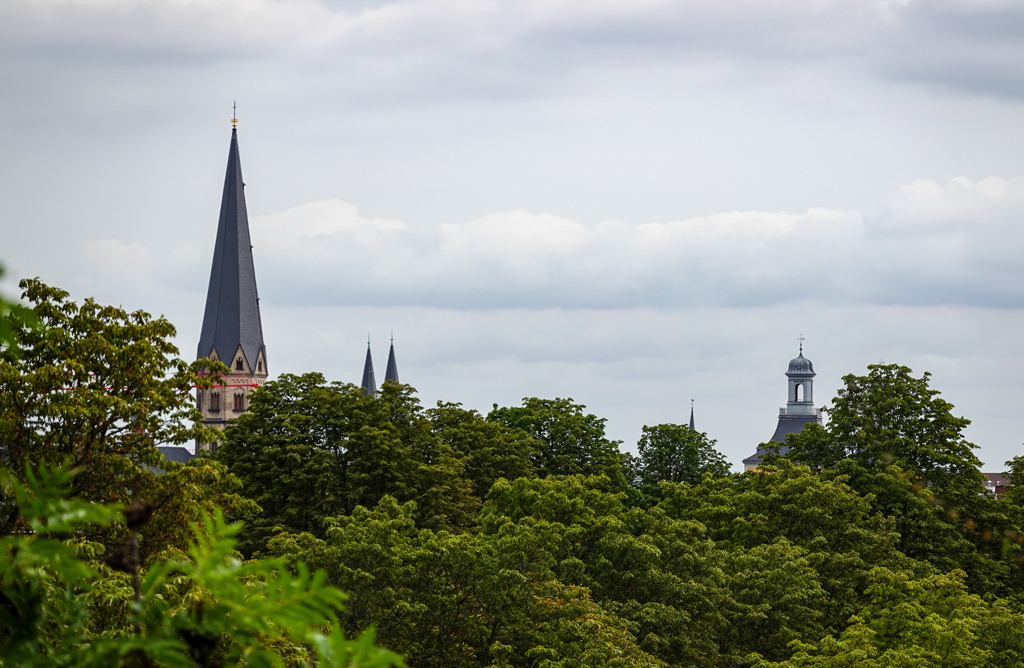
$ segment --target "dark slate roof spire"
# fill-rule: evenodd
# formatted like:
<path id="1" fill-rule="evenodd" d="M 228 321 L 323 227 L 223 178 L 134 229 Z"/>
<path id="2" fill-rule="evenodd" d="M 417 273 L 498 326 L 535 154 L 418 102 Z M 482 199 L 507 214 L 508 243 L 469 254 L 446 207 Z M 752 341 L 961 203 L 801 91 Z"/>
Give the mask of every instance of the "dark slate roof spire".
<path id="1" fill-rule="evenodd" d="M 695 430 L 694 411 L 694 401 L 695 400 L 691 399 L 691 413 L 689 423 L 689 427 L 691 430 Z"/>
<path id="2" fill-rule="evenodd" d="M 255 369 L 258 356 L 262 352 L 266 363 L 266 358 L 244 193 L 237 138 L 237 131 L 233 127 L 207 299 L 197 357 L 207 358 L 215 347 L 219 358 L 229 364 L 240 345 L 250 369 Z"/>
<path id="3" fill-rule="evenodd" d="M 376 389 L 369 337 L 368 338 L 368 343 L 361 386 L 363 389 L 363 396 L 372 396 L 376 394 Z"/>
<path id="4" fill-rule="evenodd" d="M 390 348 L 385 377 L 385 382 L 389 382 L 400 383 L 399 378 L 392 335 Z"/>

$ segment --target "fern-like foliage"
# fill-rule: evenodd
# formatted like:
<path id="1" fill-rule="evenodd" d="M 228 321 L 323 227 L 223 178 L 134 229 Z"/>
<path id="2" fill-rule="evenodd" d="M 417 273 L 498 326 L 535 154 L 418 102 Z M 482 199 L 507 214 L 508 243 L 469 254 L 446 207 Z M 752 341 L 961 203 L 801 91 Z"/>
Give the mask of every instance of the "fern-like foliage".
<path id="1" fill-rule="evenodd" d="M 20 533 L 0 538 L 0 666 L 160 666 L 188 668 L 195 666 L 248 666 L 268 668 L 307 664 L 337 667 L 381 668 L 404 665 L 399 657 L 375 646 L 371 632 L 351 641 L 343 636 L 336 615 L 345 601 L 342 592 L 325 584 L 323 572 L 312 573 L 301 563 L 289 569 L 282 559 L 243 561 L 236 550 L 236 536 L 241 526 L 226 523 L 220 511 L 204 516 L 202 524 L 196 527 L 187 558 L 158 562 L 141 574 L 139 596 L 128 602 L 130 630 L 104 632 L 95 621 L 95 590 L 121 591 L 124 597 L 135 593 L 123 586 L 123 575 L 92 562 L 74 536 L 88 527 L 120 521 L 120 508 L 66 498 L 75 473 L 64 467 L 43 465 L 26 471 L 24 484 L 0 468 L 7 512 L 13 503 L 22 517 Z"/>

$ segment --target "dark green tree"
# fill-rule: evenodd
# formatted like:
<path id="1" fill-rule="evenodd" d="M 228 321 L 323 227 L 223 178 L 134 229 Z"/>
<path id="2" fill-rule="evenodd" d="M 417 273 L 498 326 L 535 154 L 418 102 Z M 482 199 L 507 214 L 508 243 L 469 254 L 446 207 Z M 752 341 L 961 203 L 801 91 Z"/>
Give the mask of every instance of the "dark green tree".
<path id="1" fill-rule="evenodd" d="M 619 442 L 606 438 L 604 426 L 606 420 L 585 412 L 585 406 L 573 403 L 572 399 L 553 399 L 525 398 L 521 407 L 499 407 L 495 404 L 487 419 L 521 430 L 539 441 L 541 447 L 531 456 L 538 475 L 605 475 L 620 489 L 625 489 L 627 481 L 623 455 L 618 448 Z"/>
<path id="2" fill-rule="evenodd" d="M 796 642 L 796 655 L 788 661 L 776 664 L 757 664 L 763 668 L 833 667 L 886 668 L 893 666 L 925 666 L 943 668 L 991 668 L 1019 665 L 1024 658 L 1024 636 L 1010 630 L 1022 624 L 1021 615 L 1012 612 L 1001 602 L 986 603 L 981 597 L 969 594 L 963 583 L 964 573 L 960 571 L 917 578 L 880 567 L 871 570 L 869 586 L 866 591 L 869 601 L 845 630 L 811 643 Z"/>
<path id="3" fill-rule="evenodd" d="M 0 436 L 5 462 L 16 477 L 28 465 L 68 463 L 81 471 L 71 482 L 71 495 L 77 499 L 106 503 L 149 503 L 158 520 L 148 524 L 143 534 L 142 554 L 146 556 L 171 548 L 182 549 L 191 534 L 190 527 L 202 511 L 212 512 L 216 505 L 243 516 L 255 508 L 237 495 L 238 482 L 219 464 L 207 460 L 184 466 L 165 461 L 156 445 L 181 445 L 210 436 L 200 423 L 191 392 L 195 386 L 209 386 L 224 365 L 203 361 L 190 364 L 181 360 L 171 340 L 176 330 L 166 319 L 99 304 L 90 299 L 79 305 L 66 292 L 34 279 L 20 282 L 33 317 L 7 319 L 14 345 L 0 348 Z M 11 533 L 19 525 L 19 509 L 15 502 L 0 503 L 0 532 Z M 104 540 L 118 540 L 116 527 Z"/>
<path id="4" fill-rule="evenodd" d="M 249 521 L 241 545 L 247 555 L 259 550 L 276 531 L 308 532 L 322 538 L 324 518 L 351 512 L 357 505 L 373 506 L 385 495 L 417 503 L 420 526 L 461 530 L 474 524 L 479 503 L 465 474 L 463 463 L 449 445 L 438 438 L 409 386 L 388 383 L 376 397 L 363 396 L 360 389 L 350 384 L 328 383 L 320 373 L 297 376 L 286 374 L 268 383 L 252 396 L 250 410 L 226 430 L 216 457 L 244 482 L 242 493 L 258 502 L 264 511 Z"/>
<path id="5" fill-rule="evenodd" d="M 930 387 L 928 372 L 916 379 L 909 368 L 898 365 L 870 365 L 866 376 L 847 375 L 830 409 L 827 429 L 814 424 L 787 438 L 788 457 L 807 464 L 827 477 L 839 476 L 872 503 L 875 511 L 894 520 L 902 553 L 931 564 L 942 571 L 961 569 L 967 574 L 966 581 L 972 592 L 1009 596 L 1021 577 L 1015 561 L 1021 556 L 1021 545 L 1010 537 L 1020 534 L 1020 516 L 986 494 L 975 447 L 962 434 L 970 421 L 953 415 L 953 406 Z"/>
<path id="6" fill-rule="evenodd" d="M 926 372 L 916 379 L 908 367 L 893 364 L 869 366 L 866 376 L 847 375 L 830 407 L 825 409 L 829 417 L 827 429 L 813 426 L 788 438 L 789 458 L 819 469 L 828 468 L 845 459 L 850 459 L 864 467 L 880 470 L 894 464 L 909 472 L 947 498 L 976 495 L 983 490 L 984 478 L 980 472 L 980 462 L 973 451 L 977 446 L 967 441 L 963 432 L 971 421 L 953 414 L 953 405 L 941 398 L 938 391 L 929 386 L 930 373 Z"/>
<path id="7" fill-rule="evenodd" d="M 71 492 L 73 472 L 43 464 L 36 469 L 28 467 L 19 479 L 0 467 L 0 482 L 21 511 L 26 533 L 0 538 L 0 664 L 15 666 L 221 666 L 250 665 L 282 668 L 286 665 L 358 666 L 383 668 L 403 664 L 397 656 L 373 646 L 372 631 L 352 642 L 343 636 L 335 614 L 345 598 L 341 591 L 325 586 L 323 574 L 312 574 L 302 563 L 289 570 L 281 560 L 240 562 L 235 555 L 233 537 L 239 527 L 226 525 L 219 512 L 205 518 L 201 528 L 197 528 L 187 552 L 174 559 L 161 559 L 142 571 L 136 560 L 126 567 L 137 576 L 135 587 L 117 586 L 126 576 L 94 561 L 104 547 L 81 538 L 95 527 L 122 519 L 117 507 L 83 501 Z M 131 508 L 123 513 L 123 521 L 133 529 L 149 520 Z M 122 615 L 108 613 L 119 606 Z"/>
<path id="8" fill-rule="evenodd" d="M 660 498 L 660 481 L 690 484 L 698 484 L 706 474 L 718 477 L 728 475 L 730 471 L 729 463 L 722 454 L 715 449 L 715 441 L 685 425 L 662 424 L 653 426 L 644 426 L 638 445 L 638 451 L 633 470 L 634 482 L 646 496 L 655 501 Z"/>
<path id="9" fill-rule="evenodd" d="M 540 448 L 540 442 L 518 429 L 510 428 L 502 423 L 486 419 L 476 411 L 463 408 L 461 404 L 438 402 L 437 406 L 426 411 L 434 434 L 444 443 L 448 445 L 465 466 L 465 476 L 472 481 L 475 494 L 482 500 L 496 480 L 536 476 L 531 458 Z"/>
<path id="10" fill-rule="evenodd" d="M 868 499 L 863 498 L 840 477 L 830 478 L 813 474 L 805 467 L 781 461 L 780 467 L 745 473 L 735 478 L 707 478 L 696 486 L 662 483 L 664 499 L 658 506 L 670 517 L 699 522 L 708 528 L 709 536 L 731 554 L 744 554 L 757 549 L 753 557 L 775 560 L 792 558 L 815 570 L 815 580 L 827 595 L 814 600 L 821 619 L 803 613 L 791 615 L 815 626 L 839 628 L 864 604 L 863 594 L 870 569 L 878 564 L 910 569 L 914 564 L 897 550 L 899 537 L 895 530 L 895 522 L 875 513 Z M 766 593 L 758 604 L 771 606 L 795 599 L 774 598 L 784 593 Z M 757 588 L 747 588 L 745 602 L 752 606 L 756 600 L 749 598 Z M 785 631 L 779 631 L 778 640 L 796 638 Z M 740 571 L 745 568 L 742 561 L 732 562 Z M 786 644 L 774 643 L 775 652 Z"/>

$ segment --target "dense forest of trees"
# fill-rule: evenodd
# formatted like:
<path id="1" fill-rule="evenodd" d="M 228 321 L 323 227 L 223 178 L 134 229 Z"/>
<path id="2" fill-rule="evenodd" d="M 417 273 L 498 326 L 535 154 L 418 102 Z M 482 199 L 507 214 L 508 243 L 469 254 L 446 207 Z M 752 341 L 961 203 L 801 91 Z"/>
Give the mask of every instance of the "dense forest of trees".
<path id="1" fill-rule="evenodd" d="M 63 292 L 31 280 L 22 283 L 31 311 L 0 307 L 0 475 L 0 665 L 355 666 L 575 668 L 585 666 L 801 667 L 806 666 L 1024 666 L 1024 457 L 1007 463 L 1016 486 L 1001 500 L 988 493 L 962 419 L 923 376 L 899 365 L 871 365 L 863 375 L 848 375 L 828 409 L 828 426 L 813 425 L 788 439 L 788 456 L 771 455 L 762 470 L 734 475 L 707 435 L 673 423 L 645 427 L 633 455 L 605 435 L 604 421 L 570 399 L 530 399 L 483 414 L 449 402 L 424 409 L 410 386 L 387 383 L 374 398 L 315 373 L 281 376 L 253 394 L 250 409 L 223 434 L 214 457 L 201 456 L 184 465 L 162 461 L 155 446 L 214 437 L 197 422 L 190 391 L 215 379 L 218 363 L 185 363 L 169 341 L 174 328 L 164 320 L 93 303 L 74 304 Z"/>

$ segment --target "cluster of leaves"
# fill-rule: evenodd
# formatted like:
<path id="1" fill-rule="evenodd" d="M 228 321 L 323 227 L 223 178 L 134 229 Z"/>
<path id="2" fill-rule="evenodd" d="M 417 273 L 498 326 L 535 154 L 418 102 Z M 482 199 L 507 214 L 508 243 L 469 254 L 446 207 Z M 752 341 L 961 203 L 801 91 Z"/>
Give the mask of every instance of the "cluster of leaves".
<path id="1" fill-rule="evenodd" d="M 258 506 L 238 494 L 240 481 L 215 460 L 197 460 L 185 466 L 166 461 L 157 449 L 157 444 L 176 445 L 211 437 L 198 421 L 191 388 L 212 384 L 211 371 L 224 370 L 219 363 L 184 363 L 171 342 L 175 328 L 163 318 L 153 318 L 141 310 L 133 313 L 87 300 L 82 305 L 70 300 L 67 293 L 34 280 L 24 280 L 24 296 L 32 305 L 32 322 L 23 318 L 7 319 L 13 344 L 0 349 L 0 432 L 5 464 L 17 476 L 29 465 L 67 463 L 81 472 L 71 481 L 70 498 L 96 502 L 130 505 L 136 498 L 148 501 L 161 521 L 148 523 L 142 531 L 143 559 L 170 549 L 182 549 L 200 516 L 221 507 L 236 517 L 253 514 Z M 0 534 L 20 531 L 18 505 L 4 502 L 0 506 Z M 124 529 L 110 524 L 90 537 L 108 545 L 127 538 Z"/>
<path id="2" fill-rule="evenodd" d="M 822 478 L 841 478 L 871 503 L 872 511 L 893 521 L 902 554 L 926 562 L 943 572 L 964 571 L 971 592 L 1012 598 L 1024 594 L 1021 566 L 1024 562 L 1024 516 L 1017 489 L 1003 503 L 986 491 L 979 461 L 963 433 L 970 420 L 953 415 L 953 407 L 930 386 L 927 372 L 918 379 L 907 366 L 893 365 L 870 365 L 866 376 L 849 375 L 829 408 L 828 426 L 812 425 L 786 439 L 787 458 L 809 465 Z"/>
<path id="3" fill-rule="evenodd" d="M 522 432 L 507 429 L 455 404 L 443 404 L 424 412 L 410 387 L 387 382 L 375 397 L 368 397 L 352 384 L 328 383 L 318 372 L 299 376 L 283 375 L 253 395 L 249 410 L 226 433 L 217 450 L 217 458 L 243 481 L 241 492 L 261 505 L 262 513 L 248 524 L 241 547 L 248 554 L 260 551 L 279 527 L 323 537 L 323 518 L 352 512 L 358 506 L 374 506 L 384 495 L 416 503 L 419 526 L 461 532 L 475 525 L 482 496 L 498 478 L 532 475 L 530 456 L 536 447 L 535 441 Z"/>
<path id="4" fill-rule="evenodd" d="M 346 639 L 337 618 L 344 596 L 298 563 L 286 568 L 282 560 L 243 561 L 235 550 L 239 525 L 226 525 L 221 514 L 254 515 L 260 507 L 237 493 L 242 482 L 217 461 L 202 457 L 185 466 L 166 461 L 155 446 L 211 436 L 200 426 L 189 390 L 213 382 L 208 372 L 224 371 L 219 365 L 183 363 L 170 341 L 175 329 L 165 320 L 88 302 L 76 304 L 62 291 L 33 280 L 21 283 L 31 307 L 3 305 L 0 314 L 0 557 L 0 666 L 280 666 L 319 665 L 384 667 L 401 663 L 397 656 L 375 647 L 369 630 L 353 642 Z"/>
<path id="5" fill-rule="evenodd" d="M 235 554 L 234 527 L 226 525 L 219 513 L 206 517 L 185 557 L 155 563 L 143 573 L 134 597 L 131 587 L 116 587 L 119 574 L 91 559 L 104 548 L 80 537 L 91 525 L 106 525 L 120 518 L 117 508 L 72 498 L 72 471 L 42 464 L 37 471 L 27 468 L 24 484 L 4 470 L 4 484 L 19 508 L 29 532 L 0 538 L 0 666 L 224 666 L 243 665 L 273 667 L 315 660 L 319 665 L 385 667 L 400 664 L 397 656 L 374 646 L 370 631 L 353 641 L 345 639 L 335 614 L 345 597 L 339 590 L 324 585 L 324 573 L 311 574 L 301 563 L 293 570 L 274 560 L 242 562 Z M 110 615 L 111 608 L 119 608 L 123 615 Z"/>
<path id="6" fill-rule="evenodd" d="M 496 480 L 576 475 L 607 477 L 611 490 L 628 492 L 631 505 L 653 505 L 660 496 L 658 481 L 697 482 L 707 473 L 726 476 L 729 467 L 707 436 L 683 426 L 666 424 L 644 428 L 639 458 L 624 454 L 605 435 L 604 422 L 570 399 L 524 399 L 522 407 L 495 407 L 487 417 L 454 403 L 441 403 L 424 411 L 409 386 L 387 382 L 376 396 L 365 396 L 356 385 L 327 382 L 319 372 L 298 376 L 286 374 L 268 383 L 251 398 L 250 410 L 229 428 L 217 448 L 217 458 L 244 482 L 240 492 L 258 503 L 263 511 L 249 521 L 241 544 L 247 555 L 259 552 L 280 528 L 325 537 L 324 518 L 352 513 L 357 506 L 373 507 L 387 494 L 402 503 L 415 501 L 417 527 L 456 532 L 476 531 L 481 504 Z"/>

